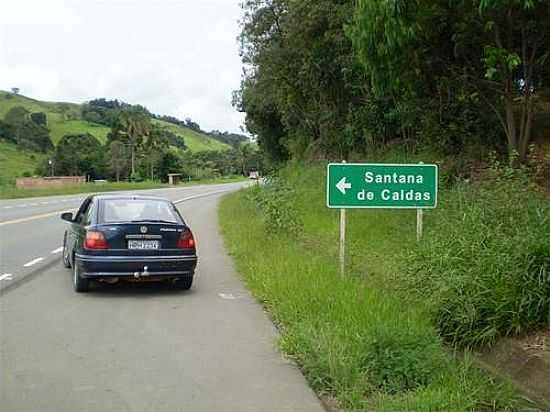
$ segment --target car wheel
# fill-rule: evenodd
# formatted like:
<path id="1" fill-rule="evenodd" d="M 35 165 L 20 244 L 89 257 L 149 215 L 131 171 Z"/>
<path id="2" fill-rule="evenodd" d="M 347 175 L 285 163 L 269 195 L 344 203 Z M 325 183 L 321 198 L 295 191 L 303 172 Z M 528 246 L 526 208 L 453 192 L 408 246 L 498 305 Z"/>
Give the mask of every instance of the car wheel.
<path id="1" fill-rule="evenodd" d="M 63 251 L 62 256 L 63 266 L 66 268 L 70 268 L 71 266 L 70 260 L 69 257 L 69 252 L 67 248 L 67 241 L 66 243 L 67 234 L 65 233 L 63 245 Z"/>
<path id="2" fill-rule="evenodd" d="M 191 288 L 193 281 L 193 277 L 191 276 L 189 277 L 182 278 L 175 281 L 174 282 L 174 287 L 179 290 L 188 290 Z"/>
<path id="3" fill-rule="evenodd" d="M 80 271 L 77 264 L 73 260 L 73 286 L 75 291 L 81 293 L 79 292 L 84 292 L 88 291 L 89 287 L 89 280 L 87 279 L 82 278 L 80 274 Z"/>

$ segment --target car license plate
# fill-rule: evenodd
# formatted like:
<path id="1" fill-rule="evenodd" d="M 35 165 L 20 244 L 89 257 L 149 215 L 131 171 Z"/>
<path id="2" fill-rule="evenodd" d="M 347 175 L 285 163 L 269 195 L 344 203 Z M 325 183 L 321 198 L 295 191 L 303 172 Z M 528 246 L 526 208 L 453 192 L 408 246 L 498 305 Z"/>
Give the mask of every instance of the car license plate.
<path id="1" fill-rule="evenodd" d="M 159 241 L 157 240 L 128 240 L 128 249 L 154 250 L 159 249 Z"/>

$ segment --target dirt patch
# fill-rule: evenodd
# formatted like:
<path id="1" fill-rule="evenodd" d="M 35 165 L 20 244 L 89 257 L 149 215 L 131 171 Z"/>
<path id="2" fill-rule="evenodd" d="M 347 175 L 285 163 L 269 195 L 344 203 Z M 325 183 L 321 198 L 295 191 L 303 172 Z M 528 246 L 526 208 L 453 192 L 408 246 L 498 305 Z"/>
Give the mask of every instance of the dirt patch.
<path id="1" fill-rule="evenodd" d="M 547 361 L 550 367 L 550 328 L 546 330 L 532 335 L 521 338 L 512 339 L 512 340 L 531 356 L 536 356 L 541 358 Z M 550 386 L 550 378 L 548 383 Z"/>
<path id="2" fill-rule="evenodd" d="M 550 411 L 550 328 L 535 334 L 519 338 L 511 338 L 503 339 L 494 347 L 489 350 L 477 353 L 477 358 L 483 366 L 497 374 L 509 378 L 520 391 L 543 411 Z"/>

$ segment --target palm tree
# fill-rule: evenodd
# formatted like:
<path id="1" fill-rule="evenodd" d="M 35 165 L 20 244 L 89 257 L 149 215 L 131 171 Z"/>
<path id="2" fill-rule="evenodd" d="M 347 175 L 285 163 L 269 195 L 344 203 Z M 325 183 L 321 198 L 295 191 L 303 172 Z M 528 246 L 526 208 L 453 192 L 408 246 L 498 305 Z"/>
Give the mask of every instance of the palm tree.
<path id="1" fill-rule="evenodd" d="M 160 160 L 162 156 L 162 149 L 168 146 L 168 143 L 165 137 L 163 129 L 158 126 L 153 125 L 148 136 L 146 141 L 144 144 L 145 148 L 145 152 L 149 162 L 150 170 L 150 176 L 151 180 L 154 180 L 154 170 L 155 166 Z"/>
<path id="2" fill-rule="evenodd" d="M 247 176 L 247 172 L 246 167 L 249 160 L 253 153 L 253 148 L 251 144 L 249 143 L 243 143 L 239 146 L 238 151 L 239 158 L 241 163 L 243 176 Z"/>
<path id="3" fill-rule="evenodd" d="M 115 126 L 115 135 L 125 135 L 131 150 L 131 175 L 135 176 L 135 154 L 137 146 L 139 146 L 144 138 L 150 134 L 152 127 L 150 118 L 141 108 L 132 108 L 121 111 L 120 113 Z"/>

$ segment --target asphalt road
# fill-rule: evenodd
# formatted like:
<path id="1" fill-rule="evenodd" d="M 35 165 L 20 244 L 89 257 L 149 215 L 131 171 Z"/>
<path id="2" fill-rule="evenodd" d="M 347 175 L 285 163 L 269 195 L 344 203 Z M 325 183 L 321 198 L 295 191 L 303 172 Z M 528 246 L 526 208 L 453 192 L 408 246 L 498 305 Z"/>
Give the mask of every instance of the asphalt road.
<path id="1" fill-rule="evenodd" d="M 101 286 L 86 294 L 76 294 L 72 289 L 70 272 L 62 267 L 60 250 L 64 225 L 58 215 L 63 211 L 76 209 L 85 195 L 76 195 L 0 201 L 0 408 L 1 412 L 22 411 L 237 411 L 324 411 L 323 407 L 296 367 L 282 357 L 275 347 L 277 333 L 267 316 L 242 285 L 224 248 L 218 232 L 216 207 L 223 193 L 239 189 L 243 184 L 197 186 L 181 189 L 160 189 L 141 192 L 179 200 L 178 207 L 194 231 L 198 243 L 199 263 L 195 284 L 190 291 L 180 292 L 165 286 L 152 284 Z"/>

